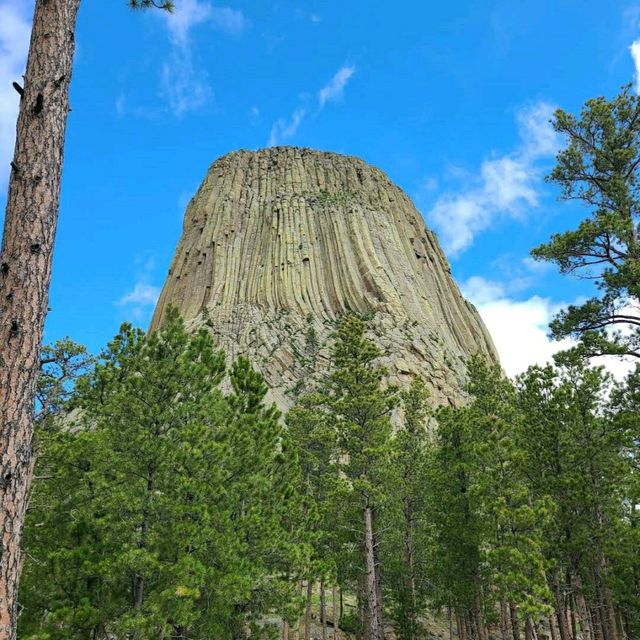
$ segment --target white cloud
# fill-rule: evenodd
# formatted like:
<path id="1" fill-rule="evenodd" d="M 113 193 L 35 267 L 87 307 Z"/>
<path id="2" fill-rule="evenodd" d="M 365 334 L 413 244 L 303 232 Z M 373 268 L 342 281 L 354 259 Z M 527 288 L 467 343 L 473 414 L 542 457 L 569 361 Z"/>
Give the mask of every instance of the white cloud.
<path id="1" fill-rule="evenodd" d="M 523 145 L 520 153 L 526 158 L 534 160 L 542 157 L 555 155 L 559 148 L 560 138 L 549 122 L 555 110 L 554 106 L 546 102 L 536 102 L 518 112 L 516 118 L 519 132 Z"/>
<path id="2" fill-rule="evenodd" d="M 288 121 L 282 118 L 276 121 L 273 125 L 270 134 L 268 146 L 275 146 L 286 140 L 294 135 L 299 127 L 306 114 L 305 108 L 299 108 L 294 111 L 290 120 Z"/>
<path id="3" fill-rule="evenodd" d="M 211 7 L 211 19 L 212 23 L 215 27 L 232 35 L 239 35 L 244 31 L 247 25 L 246 19 L 241 11 L 232 9 L 228 7 Z"/>
<path id="4" fill-rule="evenodd" d="M 192 111 L 201 107 L 209 101 L 213 94 L 208 82 L 208 74 L 203 69 L 199 69 L 194 65 L 190 49 L 186 50 L 175 49 L 172 53 L 170 59 L 164 63 L 162 68 L 160 93 L 166 100 L 174 114 L 179 117 L 188 111 Z"/>
<path id="5" fill-rule="evenodd" d="M 177 3 L 173 12 L 162 14 L 165 20 L 171 43 L 175 46 L 184 48 L 190 46 L 190 32 L 196 26 L 205 22 L 210 19 L 212 7 L 209 3 L 203 2 L 198 2 L 198 0 L 182 0 Z"/>
<path id="6" fill-rule="evenodd" d="M 335 73 L 330 82 L 321 89 L 317 94 L 318 106 L 318 111 L 322 111 L 327 103 L 342 97 L 346 84 L 355 72 L 355 66 L 343 66 Z M 308 112 L 305 107 L 299 106 L 293 113 L 290 119 L 280 118 L 272 125 L 268 142 L 268 146 L 275 146 L 282 143 L 295 134 Z M 308 98 L 304 93 L 302 99 Z"/>
<path id="7" fill-rule="evenodd" d="M 535 295 L 525 300 L 517 301 L 509 298 L 501 284 L 478 277 L 472 277 L 462 285 L 463 294 L 475 305 L 483 319 L 494 341 L 504 371 L 511 377 L 525 371 L 531 364 L 544 364 L 550 361 L 553 354 L 572 345 L 572 341 L 564 340 L 559 342 L 553 341 L 547 336 L 549 322 L 561 306 L 548 299 Z"/>
<path id="8" fill-rule="evenodd" d="M 160 288 L 149 284 L 145 282 L 139 281 L 135 285 L 133 289 L 118 300 L 117 305 L 124 305 L 131 304 L 144 306 L 155 305 L 158 299 L 160 292 Z"/>
<path id="9" fill-rule="evenodd" d="M 192 44 L 192 30 L 200 25 L 207 25 L 231 35 L 239 35 L 246 29 L 247 22 L 242 12 L 228 7 L 219 7 L 207 2 L 196 0 L 180 0 L 172 13 L 163 14 L 172 48 L 169 59 L 162 65 L 161 84 L 161 95 L 166 99 L 175 115 L 180 116 L 187 111 L 194 110 L 204 105 L 213 96 L 209 85 L 207 72 L 195 65 Z"/>
<path id="10" fill-rule="evenodd" d="M 344 66 L 337 71 L 329 82 L 318 93 L 318 100 L 320 109 L 324 108 L 325 104 L 329 101 L 339 99 L 343 94 L 344 89 L 349 80 L 355 72 L 355 66 Z"/>
<path id="11" fill-rule="evenodd" d="M 518 218 L 524 216 L 527 209 L 537 207 L 539 198 L 538 191 L 541 176 L 540 161 L 554 154 L 558 150 L 559 139 L 549 122 L 554 110 L 553 106 L 542 101 L 528 106 L 516 114 L 521 143 L 513 153 L 490 157 L 482 162 L 478 176 L 466 177 L 469 183 L 461 193 L 446 193 L 439 197 L 427 216 L 440 233 L 445 249 L 449 254 L 457 254 L 469 247 L 477 234 L 490 226 L 496 218 L 503 217 Z"/>
<path id="12" fill-rule="evenodd" d="M 533 364 L 544 365 L 551 362 L 553 354 L 576 345 L 575 341 L 571 339 L 556 341 L 549 338 L 549 322 L 565 304 L 552 301 L 548 298 L 535 295 L 523 300 L 515 300 L 510 297 L 502 284 L 476 276 L 469 279 L 461 288 L 464 295 L 476 306 L 492 337 L 500 358 L 501 364 L 506 374 L 511 377 L 523 372 Z M 602 365 L 618 379 L 622 379 L 635 365 L 631 360 L 610 356 L 593 358 L 593 364 Z"/>
<path id="13" fill-rule="evenodd" d="M 25 68 L 31 29 L 30 14 L 32 7 L 31 3 L 18 0 L 10 0 L 0 3 L 0 190 L 5 191 L 9 173 L 9 164 L 13 155 L 16 130 L 16 123 L 19 106 L 19 96 L 12 86 L 13 80 L 23 84 L 22 76 Z"/>
<path id="14" fill-rule="evenodd" d="M 123 308 L 125 317 L 138 323 L 143 323 L 154 309 L 160 294 L 160 288 L 151 284 L 152 276 L 155 270 L 155 258 L 151 255 L 140 254 L 136 257 L 134 262 L 136 266 L 135 284 L 131 289 L 115 302 L 115 305 Z"/>
<path id="15" fill-rule="evenodd" d="M 629 49 L 634 65 L 634 75 L 636 92 L 640 94 L 640 39 L 635 39 L 629 48 Z"/>

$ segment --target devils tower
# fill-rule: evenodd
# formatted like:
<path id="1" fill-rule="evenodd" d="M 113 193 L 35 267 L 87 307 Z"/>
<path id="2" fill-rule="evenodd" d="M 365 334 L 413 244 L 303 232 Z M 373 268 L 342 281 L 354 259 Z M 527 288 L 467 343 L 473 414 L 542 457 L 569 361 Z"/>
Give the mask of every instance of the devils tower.
<path id="1" fill-rule="evenodd" d="M 406 194 L 381 171 L 351 156 L 292 147 L 275 147 L 254 152 L 238 150 L 216 160 L 186 210 L 183 231 L 150 327 L 158 327 L 169 304 L 178 307 L 189 327 L 208 326 L 229 357 L 245 354 L 265 376 L 272 390 L 272 399 L 287 409 L 295 392 L 304 390 L 309 380 L 326 366 L 326 348 L 338 318 L 349 310 L 369 317 L 372 332 L 383 351 L 390 382 L 403 385 L 418 375 L 428 384 L 434 404 L 459 402 L 465 376 L 465 360 L 478 352 L 497 362 L 493 343 L 475 308 L 462 297 L 436 238 Z"/>

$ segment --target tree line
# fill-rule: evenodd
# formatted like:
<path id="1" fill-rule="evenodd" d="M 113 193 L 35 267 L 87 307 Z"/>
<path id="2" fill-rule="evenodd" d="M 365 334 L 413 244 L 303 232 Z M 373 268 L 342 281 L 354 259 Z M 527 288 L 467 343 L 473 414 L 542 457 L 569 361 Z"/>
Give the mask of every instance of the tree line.
<path id="1" fill-rule="evenodd" d="M 283 637 L 309 640 L 313 637 L 382 639 L 390 633 L 407 640 L 426 637 L 426 620 L 435 616 L 460 640 L 620 640 L 640 635 L 640 594 L 638 453 L 640 373 L 631 374 L 624 383 L 615 383 L 599 368 L 587 367 L 577 353 L 562 354 L 554 366 L 534 367 L 512 382 L 496 366 L 474 357 L 469 363 L 468 404 L 432 410 L 421 380 L 402 390 L 386 385 L 380 354 L 362 318 L 346 315 L 336 328 L 328 373 L 296 401 L 284 418 L 264 401 L 267 388 L 261 375 L 242 357 L 225 370 L 225 360 L 205 330 L 189 336 L 174 309 L 160 331 L 147 335 L 126 324 L 94 364 L 68 342 L 50 351 L 52 370 L 42 378 L 38 438 L 39 458 L 25 528 L 25 566 L 19 598 L 20 637 L 33 640 L 190 639 Z"/>

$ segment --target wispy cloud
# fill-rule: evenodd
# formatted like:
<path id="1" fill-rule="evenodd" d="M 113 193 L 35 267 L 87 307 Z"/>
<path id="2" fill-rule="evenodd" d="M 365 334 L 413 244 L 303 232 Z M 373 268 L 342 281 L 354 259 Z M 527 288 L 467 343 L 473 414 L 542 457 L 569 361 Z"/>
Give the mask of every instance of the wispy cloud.
<path id="1" fill-rule="evenodd" d="M 516 150 L 508 154 L 491 156 L 482 162 L 478 175 L 468 177 L 461 192 L 442 194 L 428 213 L 428 218 L 438 230 L 446 251 L 450 254 L 455 255 L 468 248 L 478 233 L 486 229 L 499 217 L 518 218 L 524 216 L 527 210 L 538 206 L 541 175 L 540 162 L 555 153 L 559 145 L 559 139 L 549 122 L 555 108 L 547 102 L 538 102 L 526 107 L 517 114 L 517 121 L 521 142 Z"/>
<path id="2" fill-rule="evenodd" d="M 159 296 L 160 288 L 149 284 L 145 282 L 137 282 L 132 290 L 130 291 L 118 300 L 117 304 L 122 305 L 132 304 L 145 306 L 150 305 L 155 305 Z"/>
<path id="3" fill-rule="evenodd" d="M 339 99 L 343 94 L 344 89 L 349 80 L 355 72 L 355 66 L 344 66 L 336 72 L 332 78 L 318 93 L 318 100 L 320 109 L 324 108 L 325 104 L 329 101 Z"/>
<path id="4" fill-rule="evenodd" d="M 640 38 L 633 41 L 629 48 L 630 53 L 634 64 L 634 77 L 636 93 L 640 93 Z"/>
<path id="5" fill-rule="evenodd" d="M 317 112 L 322 111 L 328 102 L 336 100 L 342 97 L 346 85 L 355 72 L 355 66 L 342 66 L 334 75 L 328 83 L 317 92 Z M 294 111 L 289 119 L 283 118 L 279 118 L 272 126 L 268 142 L 268 146 L 275 146 L 294 136 L 305 117 L 309 114 L 309 110 L 303 106 L 299 106 Z"/>
<path id="6" fill-rule="evenodd" d="M 12 82 L 17 81 L 22 84 L 21 76 L 24 71 L 28 49 L 31 27 L 28 15 L 31 9 L 31 3 L 10 0 L 0 3 L 0 190 L 5 191 L 9 173 L 9 163 L 13 154 L 16 129 L 16 122 L 19 106 L 19 96 L 12 87 Z"/>
<path id="7" fill-rule="evenodd" d="M 127 316 L 136 321 L 141 322 L 147 318 L 155 306 L 160 294 L 160 287 L 151 284 L 151 277 L 155 267 L 155 260 L 151 257 L 140 256 L 136 258 L 137 270 L 136 279 L 133 287 L 115 302 L 116 305 L 124 308 Z"/>
<path id="8" fill-rule="evenodd" d="M 211 6 L 211 22 L 215 27 L 232 35 L 239 35 L 244 31 L 247 26 L 247 22 L 243 14 L 240 10 L 235 10 L 228 7 L 217 7 Z"/>
<path id="9" fill-rule="evenodd" d="M 165 98 L 175 115 L 180 116 L 188 111 L 194 110 L 204 105 L 213 95 L 206 70 L 199 67 L 194 58 L 192 43 L 193 29 L 204 24 L 233 36 L 239 36 L 247 27 L 247 22 L 242 12 L 228 7 L 221 7 L 197 0 L 180 0 L 171 14 L 165 14 L 164 18 L 172 48 L 169 58 L 162 66 L 161 81 L 161 95 Z"/>
<path id="10" fill-rule="evenodd" d="M 274 146 L 292 137 L 297 131 L 306 114 L 306 110 L 303 108 L 297 108 L 294 112 L 289 120 L 282 118 L 277 120 L 273 125 L 270 133 L 268 145 L 270 146 Z"/>

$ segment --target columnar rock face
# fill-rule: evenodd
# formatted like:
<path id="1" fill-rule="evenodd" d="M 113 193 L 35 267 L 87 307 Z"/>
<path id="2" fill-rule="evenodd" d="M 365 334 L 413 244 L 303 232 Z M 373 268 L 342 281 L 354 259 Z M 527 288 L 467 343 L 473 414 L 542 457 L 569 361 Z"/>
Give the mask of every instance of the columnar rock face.
<path id="1" fill-rule="evenodd" d="M 284 410 L 326 365 L 327 350 L 337 319 L 348 311 L 369 317 L 372 334 L 382 348 L 391 383 L 407 385 L 414 376 L 421 376 L 429 386 L 434 404 L 461 401 L 466 359 L 478 351 L 497 362 L 493 343 L 474 307 L 461 296 L 437 240 L 407 196 L 379 170 L 354 157 L 293 147 L 276 147 L 255 152 L 237 151 L 216 160 L 186 211 L 183 232 L 150 327 L 158 327 L 169 304 L 177 306 L 190 327 L 207 325 L 230 358 L 244 353 L 262 371 L 272 389 L 272 397 Z"/>

